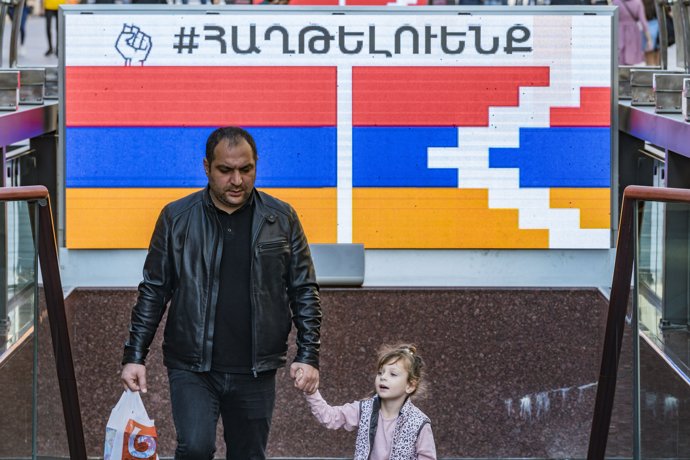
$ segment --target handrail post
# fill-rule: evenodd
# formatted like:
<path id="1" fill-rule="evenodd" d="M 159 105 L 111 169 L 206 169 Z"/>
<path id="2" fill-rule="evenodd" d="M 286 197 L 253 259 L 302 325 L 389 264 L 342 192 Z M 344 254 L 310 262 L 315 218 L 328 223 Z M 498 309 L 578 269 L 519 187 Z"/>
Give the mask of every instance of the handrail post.
<path id="1" fill-rule="evenodd" d="M 38 221 L 39 241 L 38 246 L 39 258 L 48 314 L 58 378 L 64 413 L 70 456 L 71 460 L 87 460 L 86 450 L 75 374 L 72 355 L 59 268 L 56 242 L 52 219 L 49 195 L 43 200 L 39 201 L 39 217 Z"/>
<path id="2" fill-rule="evenodd" d="M 668 68 L 668 28 L 667 21 L 668 17 L 667 14 L 668 0 L 655 0 L 654 4 L 659 28 L 659 41 L 660 45 L 659 56 L 659 67 L 664 70 Z"/>
<path id="3" fill-rule="evenodd" d="M 619 231 L 616 254 L 614 274 L 609 305 L 602 358 L 587 458 L 589 460 L 604 460 L 617 378 L 617 373 L 630 289 L 630 284 L 634 254 L 633 212 L 636 201 L 629 198 L 624 195 L 619 225 Z"/>
<path id="4" fill-rule="evenodd" d="M 4 42 L 3 44 L 4 36 L 4 32 L 6 20 L 7 11 L 10 3 L 8 0 L 0 0 L 0 67 L 4 66 L 3 65 L 3 56 Z"/>
<path id="5" fill-rule="evenodd" d="M 7 231 L 7 204 L 3 201 L 0 205 L 0 254 L 4 255 L 0 259 L 0 350 L 4 347 L 7 341 L 11 327 L 11 321 L 8 315 L 7 305 L 8 301 L 8 263 L 6 255 L 8 246 Z"/>
<path id="6" fill-rule="evenodd" d="M 12 17 L 12 27 L 10 39 L 9 66 L 11 68 L 17 68 L 18 54 L 18 47 L 20 42 L 21 30 L 21 24 L 26 0 L 20 0 L 14 5 L 14 9 Z"/>
<path id="7" fill-rule="evenodd" d="M 0 295 L 0 325 L 0 349 L 4 347 L 8 338 L 11 326 L 11 321 L 8 315 L 7 307 L 8 297 L 8 261 L 6 256 L 0 258 Z M 7 204 L 3 201 L 0 205 L 0 254 L 6 255 L 8 246 L 7 231 Z M 0 166 L 2 169 L 2 174 L 0 174 L 0 187 L 5 187 L 6 155 L 6 147 L 1 145 L 2 153 L 2 158 Z M 0 23 L 4 23 L 4 17 L 5 11 L 0 7 L 0 11 L 3 15 L 0 19 Z M 0 32 L 2 32 L 2 27 L 0 27 Z M 1 53 L 0 55 L 0 65 L 1 63 Z M 0 46 L 2 45 L 0 37 Z"/>

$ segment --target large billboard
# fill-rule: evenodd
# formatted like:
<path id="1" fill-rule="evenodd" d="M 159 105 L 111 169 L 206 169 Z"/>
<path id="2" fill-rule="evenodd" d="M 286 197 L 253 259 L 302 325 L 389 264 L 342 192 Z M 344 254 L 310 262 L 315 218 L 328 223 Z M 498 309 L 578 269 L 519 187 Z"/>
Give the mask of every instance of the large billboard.
<path id="1" fill-rule="evenodd" d="M 609 248 L 611 244 L 612 61 L 612 9 L 564 9 L 502 7 L 467 10 L 441 7 L 383 8 L 216 7 L 208 9 L 190 7 L 119 9 L 71 7 L 64 8 L 63 138 L 65 165 L 65 235 L 67 248 L 145 248 L 161 207 L 207 184 L 202 165 L 207 135 L 218 126 L 239 125 L 253 133 L 259 149 L 257 187 L 291 203 L 297 209 L 311 243 L 363 243 L 366 248 L 542 248 Z"/>

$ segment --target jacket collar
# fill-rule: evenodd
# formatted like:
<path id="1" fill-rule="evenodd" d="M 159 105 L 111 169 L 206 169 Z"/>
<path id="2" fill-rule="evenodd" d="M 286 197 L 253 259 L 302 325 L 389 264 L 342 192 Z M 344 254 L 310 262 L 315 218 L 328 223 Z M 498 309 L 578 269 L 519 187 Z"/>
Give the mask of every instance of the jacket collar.
<path id="1" fill-rule="evenodd" d="M 254 209 L 252 223 L 252 246 L 258 237 L 258 232 L 265 223 L 272 224 L 276 222 L 276 216 L 274 212 L 265 205 L 261 192 L 260 192 L 254 187 L 250 200 L 253 200 Z M 204 203 L 210 211 L 216 212 L 215 204 L 213 202 L 210 196 L 210 186 L 207 185 L 203 194 L 203 201 Z"/>

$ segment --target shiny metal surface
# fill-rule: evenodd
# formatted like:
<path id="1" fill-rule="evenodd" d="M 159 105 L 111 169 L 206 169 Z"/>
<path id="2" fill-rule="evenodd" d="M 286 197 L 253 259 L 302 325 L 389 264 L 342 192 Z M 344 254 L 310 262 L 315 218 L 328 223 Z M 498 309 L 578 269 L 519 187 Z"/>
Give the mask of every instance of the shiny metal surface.
<path id="1" fill-rule="evenodd" d="M 681 91 L 655 91 L 655 113 L 681 113 L 682 95 Z"/>
<path id="2" fill-rule="evenodd" d="M 632 98 L 631 99 L 631 104 L 634 106 L 655 106 L 655 96 L 654 91 L 652 85 L 648 86 L 632 86 L 631 89 Z"/>
<path id="3" fill-rule="evenodd" d="M 58 85 L 58 68 L 55 66 L 46 66 L 45 69 L 44 99 L 58 99 L 59 88 Z"/>
<path id="4" fill-rule="evenodd" d="M 0 67 L 3 62 L 3 58 L 4 42 L 3 44 L 6 18 L 7 13 L 10 2 L 7 0 L 0 0 Z"/>
<path id="5" fill-rule="evenodd" d="M 654 85 L 655 75 L 683 74 L 678 71 L 672 71 L 653 68 L 631 68 L 630 74 L 632 101 L 632 105 L 637 106 L 655 106 Z"/>
<path id="6" fill-rule="evenodd" d="M 631 68 L 630 73 L 631 86 L 653 86 L 653 77 L 655 73 L 668 72 L 670 71 L 662 71 L 659 69 L 657 69 L 639 67 L 637 68 Z"/>
<path id="7" fill-rule="evenodd" d="M 0 70 L 0 89 L 6 89 L 11 88 L 15 89 L 19 87 L 19 71 L 15 70 Z"/>
<path id="8" fill-rule="evenodd" d="M 11 35 L 10 42 L 9 67 L 13 68 L 17 67 L 18 51 L 18 46 L 20 38 L 20 29 L 26 0 L 18 0 L 14 6 Z"/>
<path id="9" fill-rule="evenodd" d="M 681 113 L 682 109 L 682 91 L 684 78 L 690 78 L 690 74 L 682 74 L 654 74 L 653 79 L 653 84 L 655 95 L 655 109 L 656 113 Z"/>
<path id="10" fill-rule="evenodd" d="M 14 111 L 18 108 L 19 94 L 19 71 L 0 70 L 0 111 Z"/>
<path id="11" fill-rule="evenodd" d="M 676 74 L 657 74 L 659 73 L 653 75 L 653 86 L 656 91 L 682 91 L 683 87 L 683 83 L 684 79 L 690 78 L 690 74 L 684 74 L 680 73 Z"/>
<path id="12" fill-rule="evenodd" d="M 668 69 L 668 35 L 667 12 L 670 12 L 670 5 L 668 0 L 654 0 L 656 15 L 658 19 L 659 31 L 659 64 L 662 69 Z"/>
<path id="13" fill-rule="evenodd" d="M 654 106 L 655 102 L 653 88 L 653 77 L 655 72 L 660 72 L 660 69 L 632 68 L 630 71 L 630 80 L 632 105 L 639 106 Z"/>
<path id="14" fill-rule="evenodd" d="M 686 78 L 683 82 L 683 89 L 681 103 L 681 112 L 685 121 L 690 121 L 690 112 L 687 107 L 690 106 L 690 90 L 690 78 Z"/>
<path id="15" fill-rule="evenodd" d="M 39 106 L 20 106 L 16 112 L 4 113 L 0 113 L 0 146 L 6 146 L 23 140 L 32 138 L 48 132 L 57 131 L 58 101 L 51 101 Z"/>
<path id="16" fill-rule="evenodd" d="M 618 66 L 619 84 L 619 93 L 618 95 L 619 99 L 632 99 L 631 82 L 631 74 L 633 70 L 661 70 L 660 66 L 631 66 L 621 65 Z"/>
<path id="17" fill-rule="evenodd" d="M 670 4 L 671 12 L 674 22 L 674 33 L 676 45 L 676 61 L 678 67 L 690 72 L 690 50 L 688 47 L 688 36 L 690 33 L 689 28 L 687 0 L 673 0 Z"/>
<path id="18" fill-rule="evenodd" d="M 635 137 L 649 142 L 660 147 L 665 148 L 684 156 L 690 158 L 690 123 L 685 122 L 681 114 L 657 114 L 652 107 L 634 107 L 627 101 L 620 101 L 618 105 L 619 125 L 620 130 Z"/>
<path id="19" fill-rule="evenodd" d="M 20 74 L 20 80 L 19 101 L 20 105 L 23 104 L 38 105 L 43 104 L 43 99 L 45 79 L 45 68 L 19 68 Z"/>
<path id="20" fill-rule="evenodd" d="M 17 88 L 13 89 L 0 89 L 0 111 L 14 111 L 17 109 L 19 96 L 18 95 L 18 89 Z"/>

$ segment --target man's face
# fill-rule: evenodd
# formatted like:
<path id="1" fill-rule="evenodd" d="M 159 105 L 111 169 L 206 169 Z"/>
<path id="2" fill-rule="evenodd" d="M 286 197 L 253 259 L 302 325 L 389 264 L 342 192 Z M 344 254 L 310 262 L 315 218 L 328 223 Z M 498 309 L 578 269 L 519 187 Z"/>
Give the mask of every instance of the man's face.
<path id="1" fill-rule="evenodd" d="M 256 176 L 256 162 L 250 145 L 243 139 L 236 145 L 230 145 L 229 141 L 225 138 L 214 148 L 214 159 L 210 165 L 204 157 L 204 166 L 210 187 L 211 197 L 215 205 L 226 212 L 231 213 L 240 208 L 249 198 L 254 187 Z"/>

